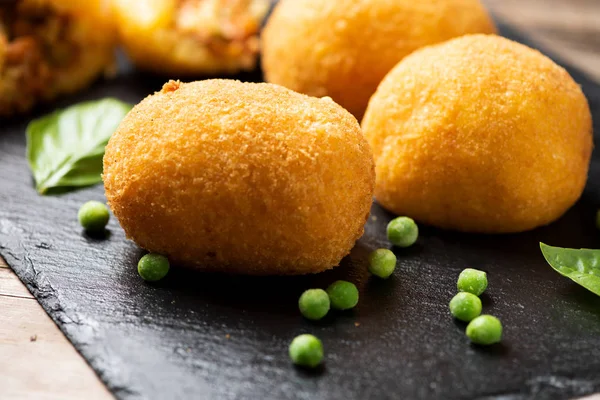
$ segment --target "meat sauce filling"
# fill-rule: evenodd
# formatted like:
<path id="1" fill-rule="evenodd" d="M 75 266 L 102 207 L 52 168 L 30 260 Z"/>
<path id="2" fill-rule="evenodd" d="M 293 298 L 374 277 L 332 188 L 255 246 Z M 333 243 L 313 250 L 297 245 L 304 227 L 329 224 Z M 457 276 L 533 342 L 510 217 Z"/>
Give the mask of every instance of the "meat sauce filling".
<path id="1" fill-rule="evenodd" d="M 56 70 L 76 63 L 79 46 L 74 39 L 70 37 L 71 22 L 69 16 L 56 13 L 49 5 L 42 1 L 24 1 L 0 2 L 0 114 L 4 115 L 27 110 L 35 103 L 36 99 L 54 97 L 50 90 L 53 74 Z"/>
<path id="2" fill-rule="evenodd" d="M 189 35 L 206 47 L 217 57 L 230 58 L 240 58 L 247 61 L 248 66 L 252 66 L 259 49 L 259 43 L 258 34 L 263 17 L 266 12 L 265 2 L 254 0 L 178 0 L 177 14 L 175 18 L 175 29 L 180 32 Z"/>

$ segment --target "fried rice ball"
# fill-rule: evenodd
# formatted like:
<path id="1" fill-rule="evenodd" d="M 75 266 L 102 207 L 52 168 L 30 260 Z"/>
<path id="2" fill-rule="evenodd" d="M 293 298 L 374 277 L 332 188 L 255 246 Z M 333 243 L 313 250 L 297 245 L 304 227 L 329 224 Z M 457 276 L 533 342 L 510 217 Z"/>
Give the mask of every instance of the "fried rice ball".
<path id="1" fill-rule="evenodd" d="M 259 48 L 259 40 L 258 35 L 261 25 L 271 6 L 271 0 L 113 0 L 121 38 L 128 55 L 139 68 L 161 74 L 183 76 L 226 73 L 231 74 L 255 69 L 257 63 Z"/>
<path id="2" fill-rule="evenodd" d="M 75 92 L 87 86 L 100 75 L 109 71 L 113 65 L 114 47 L 116 43 L 116 32 L 112 23 L 109 4 L 102 0 L 91 0 L 84 2 L 72 0 L 17 0 L 0 4 L 0 116 L 6 116 L 27 111 L 39 102 L 51 100 L 58 96 Z"/>
<path id="3" fill-rule="evenodd" d="M 190 83 L 169 82 L 157 93 L 146 98 L 128 114 L 107 145 L 104 161 L 104 180 L 108 202 L 129 238 L 145 249 L 168 256 L 175 263 L 206 270 L 248 274 L 296 274 L 315 273 L 337 266 L 363 232 L 363 226 L 368 218 L 374 187 L 374 164 L 371 151 L 355 118 L 329 98 L 318 99 L 299 94 L 279 86 L 265 83 L 255 84 L 229 80 L 210 80 Z"/>
<path id="4" fill-rule="evenodd" d="M 376 199 L 379 203 L 396 214 L 407 215 L 427 224 L 466 232 L 502 233 L 526 231 L 553 222 L 577 201 L 585 186 L 593 143 L 591 114 L 587 101 L 579 86 L 565 70 L 537 51 L 507 39 L 493 35 L 470 35 L 417 51 L 398 64 L 386 77 L 371 100 L 363 122 L 363 129 L 373 149 L 377 167 Z"/>
<path id="5" fill-rule="evenodd" d="M 369 99 L 385 75 L 403 58 L 418 48 L 470 33 L 495 33 L 495 26 L 479 0 L 337 0 L 333 1 L 313 0 L 282 0 L 276 7 L 265 28 L 262 38 L 263 67 L 267 81 L 278 84 L 300 92 L 319 97 L 329 96 L 360 119 L 366 109 Z"/>

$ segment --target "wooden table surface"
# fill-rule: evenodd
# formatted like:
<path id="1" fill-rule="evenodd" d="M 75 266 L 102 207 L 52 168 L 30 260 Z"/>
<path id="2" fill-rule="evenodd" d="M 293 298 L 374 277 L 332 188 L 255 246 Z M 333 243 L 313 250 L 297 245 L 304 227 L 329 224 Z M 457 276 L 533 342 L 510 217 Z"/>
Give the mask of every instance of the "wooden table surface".
<path id="1" fill-rule="evenodd" d="M 112 399 L 111 395 L 85 361 L 63 335 L 24 286 L 0 258 L 0 382 L 0 398 L 5 399 Z M 498 18 L 515 25 L 539 44 L 600 82 L 600 0 L 482 0 Z M 588 399 L 600 400 L 600 394 Z"/>

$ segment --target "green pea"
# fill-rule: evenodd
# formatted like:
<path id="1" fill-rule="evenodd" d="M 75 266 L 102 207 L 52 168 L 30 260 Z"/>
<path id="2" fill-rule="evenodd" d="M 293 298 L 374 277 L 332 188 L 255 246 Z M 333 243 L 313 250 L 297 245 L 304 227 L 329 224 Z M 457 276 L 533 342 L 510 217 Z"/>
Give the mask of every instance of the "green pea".
<path id="1" fill-rule="evenodd" d="M 473 294 L 479 296 L 485 291 L 488 285 L 487 275 L 486 272 L 470 268 L 467 268 L 460 273 L 457 283 L 457 287 L 460 292 L 468 292 Z"/>
<path id="2" fill-rule="evenodd" d="M 110 215 L 106 205 L 98 201 L 88 201 L 79 208 L 78 215 L 78 219 L 82 227 L 89 232 L 103 232 L 109 220 Z"/>
<path id="3" fill-rule="evenodd" d="M 340 310 L 345 310 L 350 309 L 356 306 L 358 302 L 359 296 L 358 290 L 354 284 L 343 280 L 339 280 L 331 284 L 327 289 L 327 293 L 331 303 L 332 308 Z"/>
<path id="4" fill-rule="evenodd" d="M 289 347 L 289 355 L 293 363 L 300 366 L 314 368 L 321 363 L 324 355 L 322 343 L 319 339 L 312 335 L 308 334 L 302 334 L 293 339 Z"/>
<path id="5" fill-rule="evenodd" d="M 405 248 L 411 246 L 416 242 L 419 233 L 417 225 L 414 220 L 408 217 L 398 217 L 391 221 L 387 226 L 387 236 L 389 241 L 396 246 Z"/>
<path id="6" fill-rule="evenodd" d="M 308 289 L 300 297 L 298 302 L 299 308 L 303 316 L 311 320 L 318 320 L 324 317 L 328 312 L 330 308 L 330 300 L 328 295 L 323 289 Z"/>
<path id="7" fill-rule="evenodd" d="M 483 345 L 490 345 L 501 341 L 503 327 L 499 319 L 490 315 L 482 315 L 472 320 L 468 325 L 466 329 L 466 335 L 473 343 Z"/>
<path id="8" fill-rule="evenodd" d="M 460 292 L 452 298 L 449 304 L 451 314 L 456 318 L 462 321 L 469 322 L 481 314 L 482 308 L 481 300 L 473 294 L 466 292 Z"/>
<path id="9" fill-rule="evenodd" d="M 394 271 L 396 267 L 397 258 L 393 252 L 387 249 L 379 249 L 372 252 L 369 256 L 369 272 L 374 275 L 384 279 L 388 278 Z"/>
<path id="10" fill-rule="evenodd" d="M 167 274 L 169 272 L 170 266 L 168 259 L 164 256 L 157 254 L 152 253 L 144 255 L 139 261 L 138 264 L 138 273 L 144 280 L 152 282 L 158 281 L 164 278 Z"/>

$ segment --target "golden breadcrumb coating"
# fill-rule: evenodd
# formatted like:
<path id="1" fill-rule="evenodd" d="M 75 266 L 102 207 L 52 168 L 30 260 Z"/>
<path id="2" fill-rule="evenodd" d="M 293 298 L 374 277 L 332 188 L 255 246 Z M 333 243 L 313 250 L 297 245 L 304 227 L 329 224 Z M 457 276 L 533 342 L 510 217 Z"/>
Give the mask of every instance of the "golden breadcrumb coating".
<path id="1" fill-rule="evenodd" d="M 276 85 L 247 83 L 229 80 L 209 80 L 190 83 L 168 82 L 161 91 L 146 98 L 128 114 L 107 145 L 104 161 L 104 180 L 108 202 L 129 238 L 145 249 L 166 255 L 174 262 L 202 269 L 245 274 L 299 274 L 319 272 L 336 266 L 363 233 L 363 226 L 368 218 L 374 187 L 374 165 L 371 151 L 355 118 L 329 98 L 319 99 L 302 95 Z"/>
<path id="2" fill-rule="evenodd" d="M 385 75 L 403 58 L 418 48 L 470 33 L 495 33 L 494 24 L 478 0 L 337 0 L 333 1 L 313 0 L 282 0 L 276 7 L 265 28 L 262 38 L 263 67 L 267 81 L 278 84 L 300 92 L 319 97 L 328 95 L 360 119 L 366 109 L 369 99 Z"/>
<path id="3" fill-rule="evenodd" d="M 537 51 L 507 39 L 492 35 L 470 35 L 417 51 L 398 64 L 386 77 L 371 100 L 363 122 L 363 129 L 374 151 L 377 175 L 376 199 L 386 208 L 400 215 L 408 215 L 427 224 L 463 231 L 496 233 L 525 231 L 555 221 L 578 200 L 585 186 L 592 148 L 592 123 L 588 103 L 580 88 L 565 70 Z"/>
<path id="4" fill-rule="evenodd" d="M 38 102 L 50 100 L 60 95 L 75 92 L 87 86 L 95 79 L 113 65 L 113 51 L 116 41 L 116 32 L 110 16 L 110 8 L 105 0 L 90 0 L 85 2 L 72 0 L 19 0 L 0 5 L 0 116 L 7 116 L 28 110 Z"/>
<path id="5" fill-rule="evenodd" d="M 121 38 L 128 55 L 139 68 L 162 74 L 183 76 L 206 74 L 233 73 L 254 69 L 257 63 L 259 48 L 259 40 L 258 36 L 261 25 L 271 5 L 269 0 L 113 0 Z"/>

